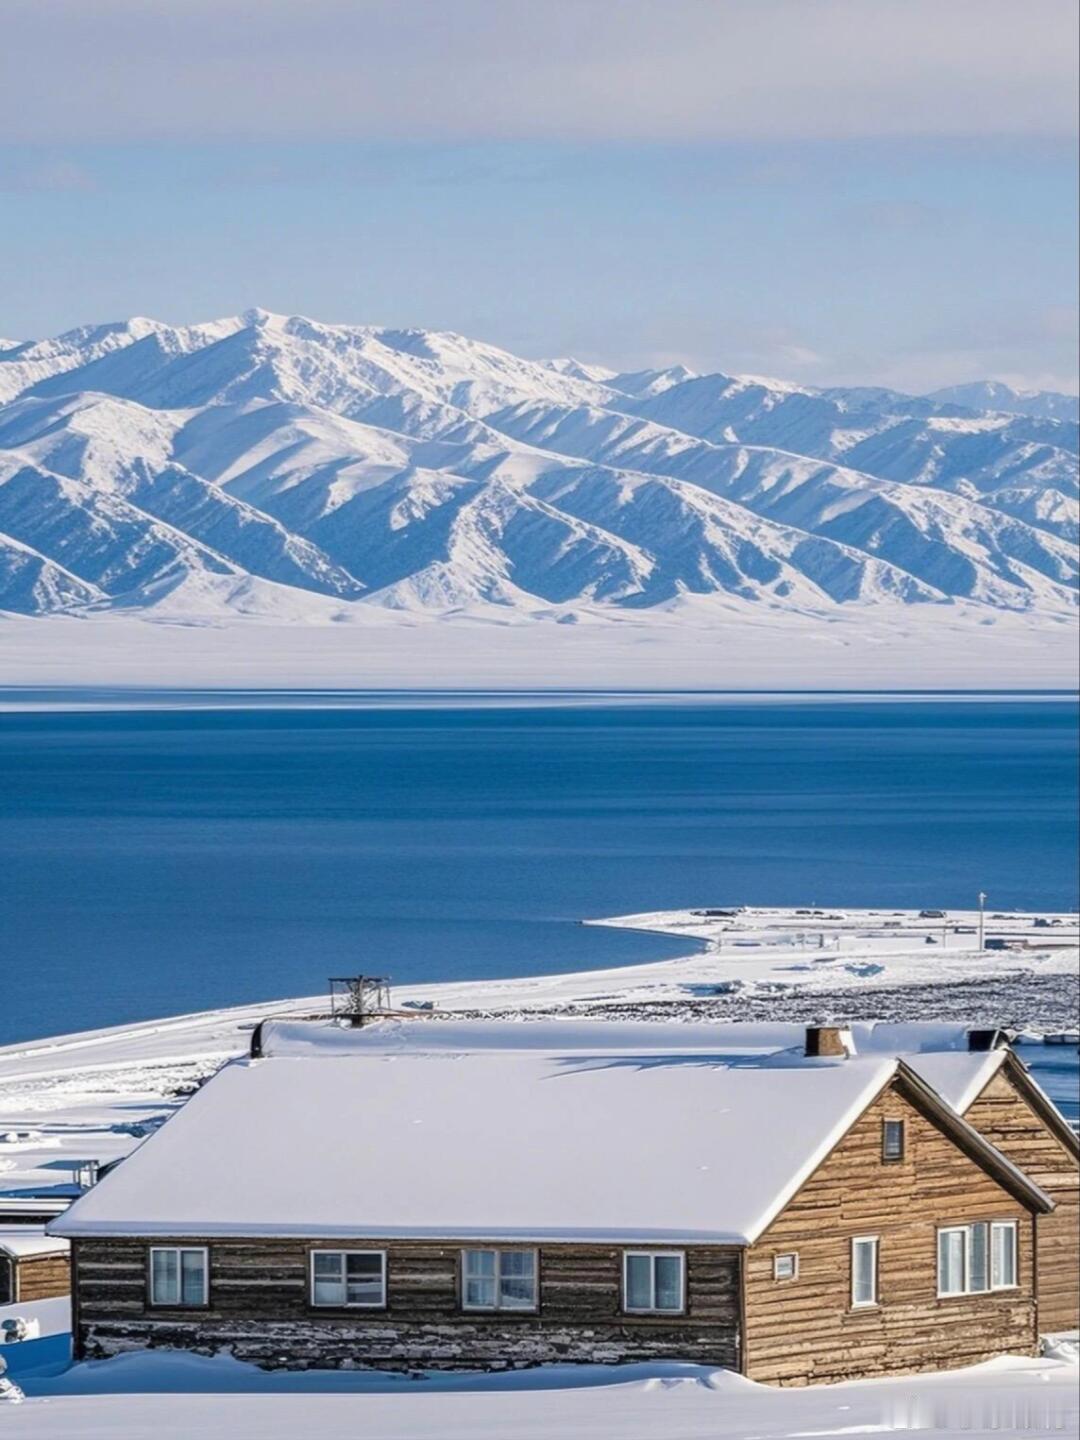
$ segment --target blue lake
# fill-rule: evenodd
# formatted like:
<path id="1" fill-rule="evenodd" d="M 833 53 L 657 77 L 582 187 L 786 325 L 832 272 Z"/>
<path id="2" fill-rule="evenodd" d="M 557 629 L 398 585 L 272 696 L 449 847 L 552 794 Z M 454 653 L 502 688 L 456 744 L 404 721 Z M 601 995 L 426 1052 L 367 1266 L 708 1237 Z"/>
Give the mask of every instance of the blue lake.
<path id="1" fill-rule="evenodd" d="M 994 908 L 1073 908 L 1077 900 L 1077 707 L 1063 700 L 784 699 L 437 706 L 387 702 L 375 707 L 117 710 L 80 713 L 9 711 L 0 716 L 0 1042 L 233 1003 L 323 991 L 328 976 L 363 971 L 388 974 L 398 983 L 599 968 L 686 953 L 686 942 L 580 927 L 580 917 L 668 907 L 733 903 L 972 907 L 981 888 Z"/>

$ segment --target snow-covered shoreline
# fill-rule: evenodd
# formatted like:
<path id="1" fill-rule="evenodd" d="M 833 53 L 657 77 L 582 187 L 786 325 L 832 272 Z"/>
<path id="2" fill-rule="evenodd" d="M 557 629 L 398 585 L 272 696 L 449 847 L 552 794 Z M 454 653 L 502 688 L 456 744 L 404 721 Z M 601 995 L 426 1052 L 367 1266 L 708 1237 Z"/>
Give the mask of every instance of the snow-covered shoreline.
<path id="1" fill-rule="evenodd" d="M 285 624 L 242 615 L 225 623 L 179 615 L 170 621 L 122 614 L 0 619 L 0 680 L 5 686 L 170 687 L 233 689 L 237 687 L 383 689 L 601 690 L 605 689 L 770 690 L 1076 690 L 1079 682 L 1075 620 L 1005 612 L 976 616 L 964 605 L 917 610 L 885 606 L 819 615 L 731 605 L 713 598 L 689 597 L 668 611 L 600 616 L 579 609 L 560 618 L 523 617 L 491 605 L 444 616 L 356 606 L 338 623 Z"/>

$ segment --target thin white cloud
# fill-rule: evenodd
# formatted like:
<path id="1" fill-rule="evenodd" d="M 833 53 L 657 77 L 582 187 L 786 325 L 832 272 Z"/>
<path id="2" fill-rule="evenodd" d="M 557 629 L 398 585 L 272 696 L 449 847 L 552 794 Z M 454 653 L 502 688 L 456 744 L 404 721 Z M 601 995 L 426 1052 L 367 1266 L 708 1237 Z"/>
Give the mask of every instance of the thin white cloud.
<path id="1" fill-rule="evenodd" d="M 4 36 L 0 72 L 0 137 L 10 143 L 66 144 L 75 141 L 356 139 L 537 139 L 670 141 L 927 136 L 1063 136 L 1076 132 L 1076 0 L 256 0 L 1 0 Z"/>

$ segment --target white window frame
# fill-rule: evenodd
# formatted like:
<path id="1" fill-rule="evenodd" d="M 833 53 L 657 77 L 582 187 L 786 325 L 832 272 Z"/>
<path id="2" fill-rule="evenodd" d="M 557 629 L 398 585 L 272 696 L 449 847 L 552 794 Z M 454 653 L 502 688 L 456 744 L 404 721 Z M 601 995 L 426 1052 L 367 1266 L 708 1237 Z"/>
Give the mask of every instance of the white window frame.
<path id="1" fill-rule="evenodd" d="M 313 1248 L 309 1253 L 309 1304 L 312 1308 L 336 1310 L 341 1309 L 387 1309 L 387 1281 L 388 1263 L 386 1250 L 371 1248 L 340 1248 L 327 1246 Z M 345 1286 L 347 1295 L 347 1272 L 346 1257 L 351 1255 L 378 1256 L 381 1263 L 381 1292 L 379 1301 L 351 1301 L 329 1302 L 316 1300 L 315 1267 L 316 1256 L 339 1255 L 342 1260 L 342 1282 Z"/>
<path id="2" fill-rule="evenodd" d="M 907 1138 L 905 1118 L 900 1117 L 886 1117 L 882 1122 L 882 1143 L 881 1156 L 883 1163 L 890 1164 L 900 1163 L 906 1158 Z M 900 1140 L 899 1154 L 889 1154 L 887 1146 L 887 1138 L 890 1126 L 899 1126 Z"/>
<path id="3" fill-rule="evenodd" d="M 163 1245 L 149 1247 L 147 1259 L 147 1285 L 148 1303 L 151 1308 L 200 1310 L 208 1308 L 210 1303 L 210 1272 L 208 1246 Z M 163 1253 L 176 1254 L 179 1297 L 175 1300 L 159 1300 L 155 1295 L 154 1272 L 154 1255 Z M 183 1300 L 183 1270 L 181 1256 L 186 1253 L 201 1255 L 203 1272 L 203 1299 L 197 1302 Z"/>
<path id="4" fill-rule="evenodd" d="M 799 1257 L 798 1252 L 781 1252 L 774 1255 L 773 1264 L 773 1280 L 782 1283 L 789 1283 L 797 1279 L 799 1274 Z M 779 1274 L 780 1262 L 786 1260 L 790 1260 L 792 1266 L 790 1274 L 784 1275 Z"/>
<path id="5" fill-rule="evenodd" d="M 989 1227 L 988 1248 L 989 1282 L 991 1293 L 1019 1289 L 1019 1226 L 1016 1219 L 991 1221 Z M 1012 1246 L 1013 1278 L 1005 1283 L 995 1283 L 993 1276 L 995 1248 L 994 1243 L 995 1232 L 1011 1230 L 1013 1238 Z"/>
<path id="6" fill-rule="evenodd" d="M 655 1250 L 631 1249 L 623 1252 L 622 1277 L 622 1309 L 625 1314 L 668 1316 L 685 1315 L 687 1306 L 687 1272 L 685 1250 Z M 679 1308 L 658 1308 L 655 1303 L 656 1295 L 655 1262 L 659 1258 L 679 1260 Z M 629 1292 L 628 1283 L 629 1261 L 633 1258 L 644 1258 L 650 1261 L 650 1293 L 653 1304 L 643 1307 L 630 1307 L 628 1299 Z"/>
<path id="7" fill-rule="evenodd" d="M 850 1308 L 862 1310 L 878 1308 L 880 1304 L 880 1236 L 875 1234 L 852 1236 L 850 1244 Z M 873 1295 L 871 1299 L 859 1299 L 856 1295 L 857 1268 L 855 1259 L 857 1247 L 871 1244 L 873 1248 Z"/>
<path id="8" fill-rule="evenodd" d="M 951 1225 L 938 1228 L 936 1232 L 936 1250 L 935 1254 L 936 1274 L 936 1292 L 939 1299 L 958 1298 L 968 1296 L 972 1293 L 969 1288 L 970 1280 L 970 1225 Z M 943 1289 L 943 1272 L 941 1258 L 942 1237 L 958 1234 L 964 1236 L 962 1285 L 959 1289 Z"/>
<path id="9" fill-rule="evenodd" d="M 525 1246 L 481 1246 L 462 1247 L 460 1258 L 460 1299 L 461 1309 L 470 1313 L 499 1313 L 537 1314 L 540 1307 L 540 1263 L 539 1252 L 536 1248 Z M 533 1301 L 531 1305 L 503 1303 L 501 1298 L 502 1286 L 502 1255 L 507 1254 L 530 1254 L 533 1258 Z M 475 1304 L 467 1302 L 467 1256 L 473 1253 L 489 1253 L 495 1256 L 494 1273 L 493 1278 L 495 1299 L 492 1305 Z"/>
<path id="10" fill-rule="evenodd" d="M 936 1232 L 936 1293 L 938 1299 L 974 1298 L 985 1295 L 1019 1288 L 1019 1225 L 1016 1219 L 981 1221 L 939 1227 Z M 961 1233 L 964 1238 L 963 1265 L 963 1288 L 954 1290 L 942 1290 L 941 1236 Z M 994 1240 L 995 1232 L 1010 1230 L 1013 1236 L 1013 1279 L 1003 1283 L 994 1283 Z M 985 1225 L 987 1229 L 986 1287 L 976 1290 L 971 1288 L 971 1260 L 972 1234 L 976 1225 Z"/>

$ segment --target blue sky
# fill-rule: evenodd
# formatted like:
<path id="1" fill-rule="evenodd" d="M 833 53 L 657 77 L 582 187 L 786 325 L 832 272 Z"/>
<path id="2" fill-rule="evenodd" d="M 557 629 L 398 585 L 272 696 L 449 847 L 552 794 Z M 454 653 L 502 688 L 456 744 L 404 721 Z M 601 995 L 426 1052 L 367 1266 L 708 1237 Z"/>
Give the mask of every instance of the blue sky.
<path id="1" fill-rule="evenodd" d="M 183 322 L 260 306 L 329 320 L 453 328 L 531 355 L 569 354 L 620 367 L 667 363 L 771 374 L 817 383 L 884 383 L 917 390 L 988 375 L 1026 385 L 1076 389 L 1075 7 L 1052 0 L 902 0 L 457 0 L 322 0 L 161 4 L 6 1 L 9 72 L 0 83 L 0 336 L 38 335 L 135 312 Z"/>

